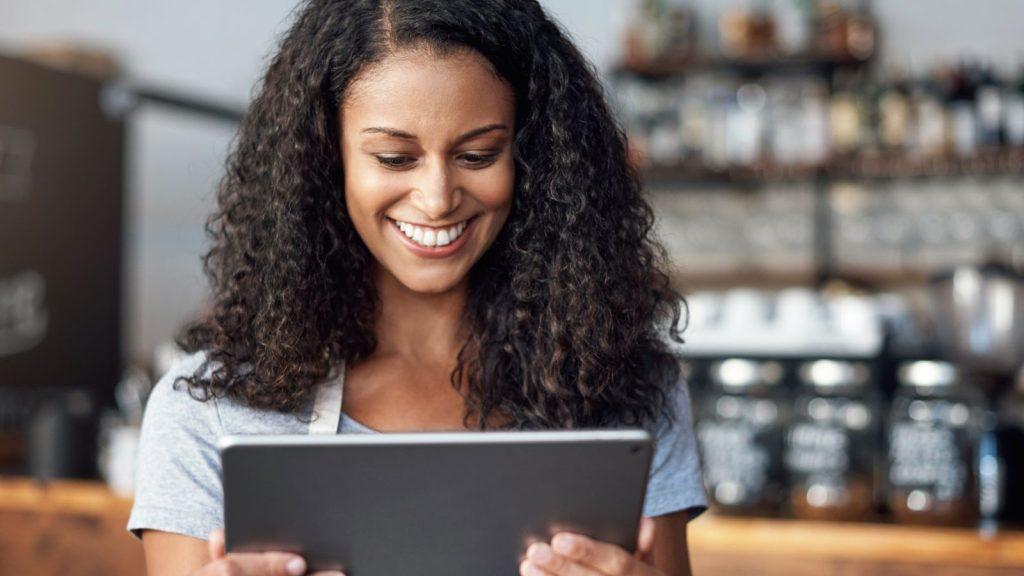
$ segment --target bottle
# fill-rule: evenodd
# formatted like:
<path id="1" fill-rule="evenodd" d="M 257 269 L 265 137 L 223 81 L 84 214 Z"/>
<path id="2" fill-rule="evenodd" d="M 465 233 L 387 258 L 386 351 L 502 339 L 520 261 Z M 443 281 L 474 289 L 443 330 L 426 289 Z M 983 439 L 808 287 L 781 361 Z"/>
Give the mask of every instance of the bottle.
<path id="1" fill-rule="evenodd" d="M 911 94 L 911 99 L 913 111 L 912 116 L 917 120 L 914 127 L 916 135 L 913 139 L 915 143 L 915 153 L 927 157 L 935 157 L 944 155 L 947 150 L 947 135 L 949 131 L 947 111 L 942 100 L 942 96 L 934 79 L 926 77 L 914 83 Z"/>
<path id="2" fill-rule="evenodd" d="M 1004 93 L 1003 120 L 1003 129 L 1007 145 L 1014 147 L 1024 146 L 1024 68 L 1022 68 L 1016 81 L 1008 85 Z"/>
<path id="3" fill-rule="evenodd" d="M 968 71 L 964 66 L 960 66 L 952 74 L 947 104 L 950 110 L 953 148 L 957 156 L 966 157 L 974 155 L 977 149 L 978 127 L 976 104 L 976 88 Z"/>
<path id="4" fill-rule="evenodd" d="M 782 53 L 789 55 L 794 55 L 807 52 L 812 38 L 812 18 L 810 2 L 806 0 L 775 0 L 774 11 L 777 23 L 777 36 L 779 47 Z"/>
<path id="5" fill-rule="evenodd" d="M 910 123 L 910 105 L 908 85 L 906 79 L 901 76 L 897 76 L 884 88 L 879 100 L 879 106 L 880 136 L 883 147 L 891 151 L 904 151 L 912 147 Z"/>
<path id="6" fill-rule="evenodd" d="M 842 75 L 837 73 L 833 92 L 830 102 L 830 136 L 832 153 L 841 156 L 848 156 L 860 152 L 863 129 L 863 105 L 860 101 L 860 94 L 854 89 L 859 83 L 856 77 Z"/>
<path id="7" fill-rule="evenodd" d="M 848 56 L 861 61 L 867 60 L 874 55 L 877 43 L 877 33 L 875 23 L 866 5 L 866 1 L 862 1 L 860 6 L 851 12 L 846 21 L 846 52 Z"/>
<path id="8" fill-rule="evenodd" d="M 1004 143 L 1003 126 L 1003 88 L 990 67 L 983 67 L 978 69 L 978 76 L 976 98 L 977 114 L 978 145 L 983 148 L 992 149 L 1000 147 Z"/>
<path id="9" fill-rule="evenodd" d="M 752 165 L 762 159 L 766 105 L 766 92 L 760 84 L 752 82 L 739 85 L 735 94 L 735 103 L 729 107 L 726 124 L 726 138 L 729 163 L 733 165 Z"/>
<path id="10" fill-rule="evenodd" d="M 828 86 L 822 81 L 809 80 L 800 94 L 803 101 L 803 116 L 801 142 L 803 143 L 802 160 L 805 165 L 819 165 L 827 161 L 831 152 L 829 145 L 829 109 Z"/>

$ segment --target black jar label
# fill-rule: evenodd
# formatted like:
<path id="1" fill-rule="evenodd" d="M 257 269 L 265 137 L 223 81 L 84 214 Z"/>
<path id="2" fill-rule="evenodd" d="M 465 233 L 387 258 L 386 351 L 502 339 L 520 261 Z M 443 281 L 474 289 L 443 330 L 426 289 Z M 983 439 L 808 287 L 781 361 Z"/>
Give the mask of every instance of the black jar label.
<path id="1" fill-rule="evenodd" d="M 896 422 L 890 428 L 889 465 L 889 479 L 892 487 L 923 492 L 938 501 L 952 501 L 962 497 L 966 489 L 967 473 L 966 455 L 960 447 L 962 443 L 955 429 L 942 426 L 923 425 L 915 422 Z"/>
<path id="2" fill-rule="evenodd" d="M 714 500 L 724 505 L 741 505 L 758 503 L 762 500 L 769 478 L 770 452 L 757 439 L 758 431 L 756 427 L 740 422 L 704 422 L 698 425 L 698 434 L 703 460 L 705 481 Z"/>
<path id="3" fill-rule="evenodd" d="M 787 436 L 786 464 L 790 473 L 797 475 L 841 475 L 847 471 L 850 465 L 849 438 L 845 430 L 835 426 L 822 425 L 814 423 L 798 423 L 791 426 Z"/>

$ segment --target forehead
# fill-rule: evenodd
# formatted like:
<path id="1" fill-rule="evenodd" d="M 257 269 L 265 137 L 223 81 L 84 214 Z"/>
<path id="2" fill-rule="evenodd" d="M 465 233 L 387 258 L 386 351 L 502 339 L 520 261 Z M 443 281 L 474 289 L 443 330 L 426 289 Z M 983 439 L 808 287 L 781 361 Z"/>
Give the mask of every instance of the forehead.
<path id="1" fill-rule="evenodd" d="M 439 123 L 460 126 L 465 123 L 502 121 L 510 122 L 514 114 L 514 92 L 508 84 L 494 73 L 488 61 L 475 51 L 463 50 L 440 55 L 423 50 L 410 50 L 396 53 L 362 71 L 349 86 L 341 108 L 343 124 L 387 125 L 398 128 L 432 127 Z"/>

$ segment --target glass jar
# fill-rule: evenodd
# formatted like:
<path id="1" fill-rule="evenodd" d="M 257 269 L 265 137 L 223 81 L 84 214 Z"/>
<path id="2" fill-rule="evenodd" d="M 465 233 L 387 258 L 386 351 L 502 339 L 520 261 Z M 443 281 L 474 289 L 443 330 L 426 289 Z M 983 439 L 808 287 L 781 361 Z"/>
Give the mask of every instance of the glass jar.
<path id="1" fill-rule="evenodd" d="M 711 385 L 700 406 L 696 429 L 709 499 L 714 507 L 726 513 L 763 515 L 777 513 L 783 491 L 781 456 L 786 413 L 785 391 L 781 385 L 782 369 L 777 362 L 763 362 L 744 359 L 728 359 L 712 364 L 708 373 Z"/>
<path id="2" fill-rule="evenodd" d="M 898 372 L 898 388 L 891 407 L 889 419 L 887 460 L 888 470 L 888 502 L 894 518 L 901 522 L 938 524 L 970 524 L 978 517 L 977 475 L 975 466 L 984 400 L 978 389 L 961 380 L 957 369 L 949 363 L 937 361 L 916 361 L 902 365 Z"/>
<path id="3" fill-rule="evenodd" d="M 803 364 L 799 369 L 800 387 L 785 442 L 785 464 L 790 483 L 790 502 L 794 516 L 803 518 L 839 520 L 861 520 L 871 513 L 874 502 L 874 465 L 878 444 L 877 404 L 870 382 L 870 369 L 865 363 L 831 360 L 819 360 Z"/>

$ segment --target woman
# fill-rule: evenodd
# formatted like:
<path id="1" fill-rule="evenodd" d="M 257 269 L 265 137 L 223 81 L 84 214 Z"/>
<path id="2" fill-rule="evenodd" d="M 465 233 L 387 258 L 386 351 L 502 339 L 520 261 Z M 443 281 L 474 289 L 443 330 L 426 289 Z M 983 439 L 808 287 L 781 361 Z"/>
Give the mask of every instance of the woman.
<path id="1" fill-rule="evenodd" d="M 320 417 L 317 393 L 329 381 L 344 385 L 339 431 L 364 433 L 448 429 L 524 429 L 643 426 L 653 431 L 656 443 L 637 556 L 610 544 L 564 533 L 527 549 L 519 573 L 574 576 L 688 574 L 685 523 L 705 506 L 694 448 L 688 398 L 666 336 L 678 341 L 679 299 L 662 271 L 664 252 L 651 237 L 653 215 L 627 162 L 625 141 L 606 105 L 593 70 L 535 0 L 311 0 L 296 16 L 241 127 L 209 228 L 214 244 L 203 262 L 215 292 L 210 311 L 187 329 L 178 343 L 190 354 L 157 384 L 146 409 L 135 503 L 128 528 L 143 540 L 150 574 L 302 574 L 306 564 L 292 553 L 224 554 L 217 440 L 221 434 L 301 434 Z"/>

